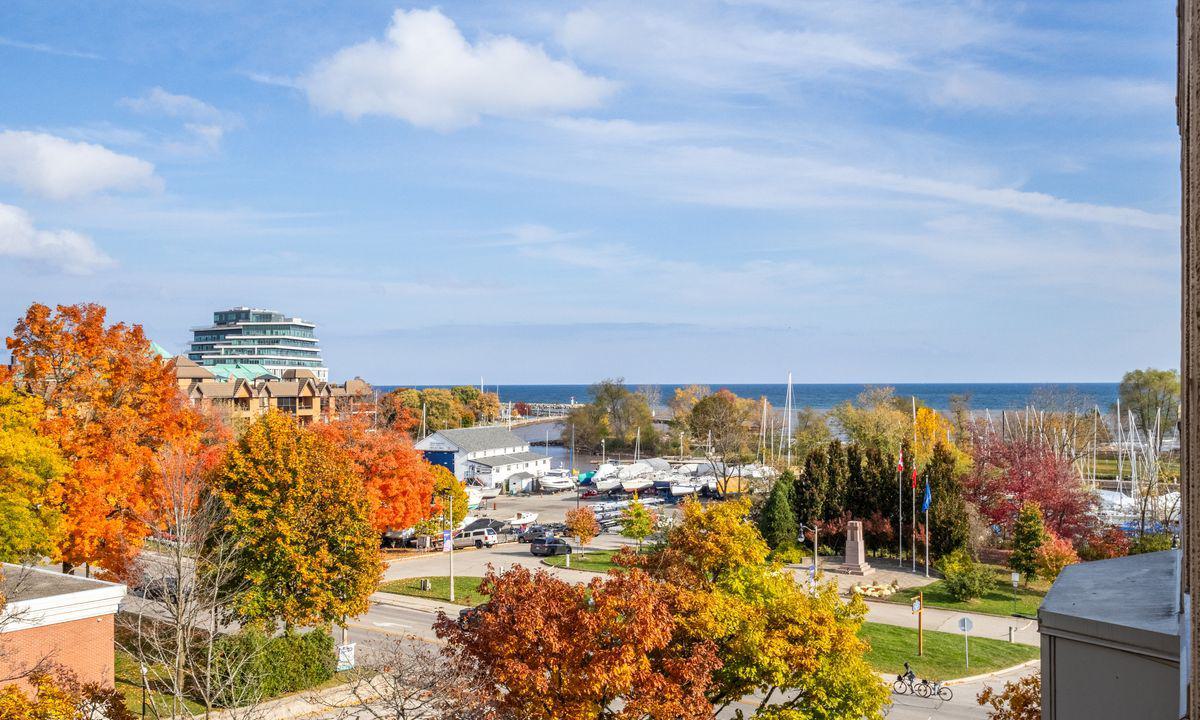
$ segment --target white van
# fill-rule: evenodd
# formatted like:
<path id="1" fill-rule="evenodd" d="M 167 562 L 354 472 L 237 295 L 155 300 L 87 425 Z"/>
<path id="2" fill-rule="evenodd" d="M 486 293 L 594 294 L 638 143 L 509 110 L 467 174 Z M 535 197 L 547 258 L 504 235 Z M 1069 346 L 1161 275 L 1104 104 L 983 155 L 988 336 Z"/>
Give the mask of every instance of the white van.
<path id="1" fill-rule="evenodd" d="M 453 543 L 454 549 L 473 546 L 477 548 L 488 547 L 494 546 L 498 541 L 498 536 L 494 528 L 480 528 L 463 532 L 454 537 Z"/>

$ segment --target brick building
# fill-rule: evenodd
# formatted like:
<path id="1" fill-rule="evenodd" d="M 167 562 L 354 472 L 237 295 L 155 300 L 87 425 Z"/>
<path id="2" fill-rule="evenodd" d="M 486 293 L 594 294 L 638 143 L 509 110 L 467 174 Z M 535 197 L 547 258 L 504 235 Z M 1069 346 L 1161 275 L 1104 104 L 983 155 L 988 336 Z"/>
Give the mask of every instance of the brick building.
<path id="1" fill-rule="evenodd" d="M 114 616 L 127 590 L 124 585 L 67 575 L 54 571 L 3 563 L 0 567 L 0 591 L 7 601 L 0 613 L 0 686 L 23 681 L 22 677 L 41 663 L 53 663 L 70 671 L 82 682 L 94 682 L 112 688 L 114 677 Z"/>

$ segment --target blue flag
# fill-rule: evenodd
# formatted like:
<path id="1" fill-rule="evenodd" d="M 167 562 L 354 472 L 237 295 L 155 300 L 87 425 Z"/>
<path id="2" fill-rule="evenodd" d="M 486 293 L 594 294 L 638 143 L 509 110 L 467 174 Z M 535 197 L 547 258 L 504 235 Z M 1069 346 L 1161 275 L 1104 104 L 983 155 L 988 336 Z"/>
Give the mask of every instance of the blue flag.
<path id="1" fill-rule="evenodd" d="M 927 479 L 922 505 L 922 512 L 927 512 L 931 503 L 931 495 L 930 486 Z"/>

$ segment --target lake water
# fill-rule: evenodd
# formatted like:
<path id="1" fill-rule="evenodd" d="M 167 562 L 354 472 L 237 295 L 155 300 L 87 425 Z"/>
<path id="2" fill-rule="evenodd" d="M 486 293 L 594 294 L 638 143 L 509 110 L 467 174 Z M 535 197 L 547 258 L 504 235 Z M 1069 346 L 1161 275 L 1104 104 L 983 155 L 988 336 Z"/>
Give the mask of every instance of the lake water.
<path id="1" fill-rule="evenodd" d="M 950 408 L 952 395 L 968 396 L 970 407 L 976 410 L 1014 410 L 1023 408 L 1032 401 L 1046 397 L 1073 398 L 1073 405 L 1085 408 L 1095 405 L 1105 412 L 1116 402 L 1118 383 L 953 383 L 793 384 L 794 404 L 796 408 L 811 407 L 826 410 L 848 400 L 852 400 L 867 387 L 889 385 L 901 397 L 914 396 L 932 408 L 944 411 Z M 587 403 L 591 398 L 588 385 L 485 385 L 488 391 L 498 391 L 502 402 L 559 403 Z M 709 384 L 711 390 L 726 388 L 740 396 L 756 398 L 765 396 L 773 406 L 781 407 L 785 404 L 786 383 L 768 384 Z M 686 384 L 655 384 L 664 404 L 672 397 L 676 389 Z M 387 392 L 397 386 L 378 386 L 380 391 Z"/>

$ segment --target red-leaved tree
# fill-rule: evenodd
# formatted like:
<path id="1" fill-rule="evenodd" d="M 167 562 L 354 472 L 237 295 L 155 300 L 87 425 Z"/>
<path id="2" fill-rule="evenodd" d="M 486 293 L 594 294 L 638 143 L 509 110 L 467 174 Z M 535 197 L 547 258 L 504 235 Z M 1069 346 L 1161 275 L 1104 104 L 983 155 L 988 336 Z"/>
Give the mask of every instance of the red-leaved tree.
<path id="1" fill-rule="evenodd" d="M 1092 533 L 1096 524 L 1096 500 L 1087 490 L 1067 458 L 1056 456 L 1051 447 L 1045 443 L 1020 437 L 1004 437 L 976 424 L 972 439 L 973 465 L 963 484 L 968 498 L 989 522 L 1009 530 L 1021 507 L 1029 501 L 1041 506 L 1047 529 L 1077 544 Z"/>
<path id="2" fill-rule="evenodd" d="M 410 528 L 430 515 L 434 481 L 433 469 L 403 431 L 387 428 L 372 430 L 360 415 L 348 419 L 312 426 L 317 433 L 346 451 L 358 475 L 362 478 L 368 498 L 372 524 L 377 532 Z"/>
<path id="3" fill-rule="evenodd" d="M 488 603 L 463 620 L 441 614 L 435 626 L 438 636 L 448 641 L 451 650 L 468 658 L 477 675 L 467 679 L 489 689 L 503 716 L 539 720 L 586 719 L 629 720 L 644 718 L 711 719 L 714 710 L 705 695 L 713 671 L 720 666 L 711 643 L 699 643 L 681 655 L 671 643 L 676 624 L 671 589 L 637 569 L 594 579 L 588 584 L 571 584 L 546 573 L 515 566 L 501 575 L 489 570 L 480 587 L 490 597 Z"/>

